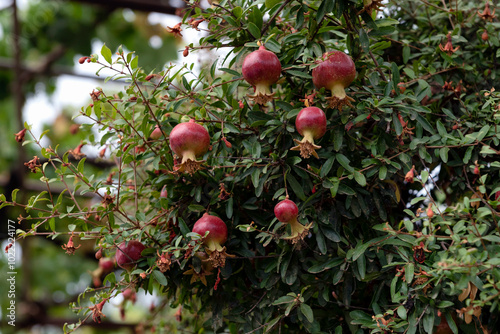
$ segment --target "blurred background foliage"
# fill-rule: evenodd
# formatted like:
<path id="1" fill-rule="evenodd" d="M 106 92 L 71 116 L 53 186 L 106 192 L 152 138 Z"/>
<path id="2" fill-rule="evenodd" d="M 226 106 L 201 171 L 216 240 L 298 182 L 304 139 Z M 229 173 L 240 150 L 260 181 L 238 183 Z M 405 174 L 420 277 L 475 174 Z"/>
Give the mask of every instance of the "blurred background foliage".
<path id="1" fill-rule="evenodd" d="M 15 141 L 14 134 L 21 130 L 24 122 L 34 123 L 27 118 L 26 103 L 38 95 L 47 95 L 49 100 L 56 90 L 60 76 L 70 76 L 75 79 L 80 79 L 83 84 L 89 81 L 95 86 L 99 84 L 98 78 L 92 72 L 88 74 L 77 68 L 79 57 L 89 55 L 105 42 L 114 51 L 120 44 L 126 49 L 141 53 L 141 66 L 147 71 L 161 68 L 167 63 L 176 59 L 182 41 L 167 32 L 162 24 L 150 21 L 151 13 L 167 14 L 170 21 L 181 21 L 177 14 L 182 13 L 183 3 L 178 1 L 106 1 L 105 5 L 88 1 L 40 1 L 34 0 L 16 1 L 5 0 L 0 2 L 0 193 L 10 194 L 14 188 L 20 189 L 16 199 L 20 201 L 41 190 L 37 186 L 38 177 L 29 174 L 23 163 L 36 154 L 36 148 L 32 144 L 23 146 Z M 5 311 L 9 302 L 4 275 L 8 270 L 5 256 L 0 256 L 0 269 L 2 281 L 0 285 L 1 324 L 0 333 L 21 333 L 26 332 L 49 333 L 60 333 L 65 322 L 75 322 L 77 318 L 68 307 L 68 303 L 74 300 L 92 281 L 93 272 L 98 268 L 92 241 L 83 242 L 75 238 L 76 243 L 83 245 L 80 252 L 71 257 L 61 250 L 62 240 L 53 240 L 40 237 L 24 239 L 17 246 L 16 275 L 17 318 L 15 327 L 6 325 Z M 76 146 L 89 135 L 89 130 L 72 120 L 74 111 L 81 106 L 72 103 L 70 96 L 65 98 L 68 107 L 61 108 L 56 106 L 50 110 L 44 105 L 38 113 L 53 113 L 53 122 L 37 126 L 49 131 L 45 140 L 59 145 L 65 151 Z M 0 209 L 0 242 L 3 250 L 7 245 L 7 219 L 16 220 L 21 211 L 15 208 Z M 135 324 L 142 318 L 152 300 L 139 298 L 139 307 L 127 302 L 129 321 Z M 114 323 L 112 314 L 110 323 L 99 329 L 80 329 L 81 333 L 130 332 L 132 327 L 126 323 Z M 87 96 L 90 104 L 89 92 L 76 85 L 72 89 L 77 94 Z M 69 222 L 63 219 L 56 222 L 57 226 L 67 226 Z M 90 198 L 81 198 L 81 205 L 90 205 Z M 102 167 L 97 162 L 92 168 L 98 174 Z M 115 312 L 114 319 L 119 319 L 120 315 Z M 167 17 L 159 15 L 161 21 Z"/>

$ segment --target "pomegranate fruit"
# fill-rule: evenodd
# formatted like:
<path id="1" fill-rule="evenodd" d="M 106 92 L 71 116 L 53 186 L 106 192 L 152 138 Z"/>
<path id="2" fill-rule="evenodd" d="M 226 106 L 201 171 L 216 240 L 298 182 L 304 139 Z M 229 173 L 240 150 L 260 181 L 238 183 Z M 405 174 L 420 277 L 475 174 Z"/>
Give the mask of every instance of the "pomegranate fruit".
<path id="1" fill-rule="evenodd" d="M 298 222 L 297 218 L 299 213 L 297 205 L 292 201 L 287 198 L 276 205 L 274 209 L 274 213 L 277 219 L 281 222 L 289 224 L 291 228 L 291 236 L 284 238 L 290 241 L 294 244 L 304 239 L 304 238 L 308 233 L 308 231 L 311 225 L 305 226 Z"/>
<path id="2" fill-rule="evenodd" d="M 140 241 L 132 240 L 127 243 L 121 243 L 116 251 L 115 258 L 117 265 L 123 269 L 130 270 L 134 268 L 136 262 L 142 257 L 141 252 L 146 248 Z"/>
<path id="3" fill-rule="evenodd" d="M 202 125 L 195 123 L 194 119 L 192 119 L 188 122 L 180 123 L 174 127 L 169 136 L 170 146 L 174 153 L 182 159 L 181 163 L 174 166 L 174 170 L 180 172 L 186 172 L 190 174 L 193 174 L 200 169 L 200 166 L 203 161 L 196 161 L 197 157 L 203 156 L 208 151 L 210 144 L 210 137 L 208 132 Z"/>
<path id="4" fill-rule="evenodd" d="M 199 234 L 203 237 L 208 230 L 209 234 L 202 240 L 206 251 L 209 256 L 208 261 L 211 262 L 214 267 L 224 267 L 226 258 L 228 255 L 225 251 L 226 247 L 222 246 L 227 240 L 227 225 L 219 218 L 205 213 L 193 226 L 192 232 Z"/>
<path id="5" fill-rule="evenodd" d="M 168 192 L 166 186 L 167 185 L 164 185 L 160 193 L 160 198 L 168 198 Z"/>
<path id="6" fill-rule="evenodd" d="M 154 140 L 158 140 L 162 136 L 162 132 L 159 126 L 157 124 L 149 137 Z"/>
<path id="7" fill-rule="evenodd" d="M 330 108 L 338 108 L 340 112 L 345 104 L 346 105 L 352 106 L 351 101 L 355 100 L 345 94 L 345 88 L 349 86 L 355 78 L 356 74 L 355 64 L 350 56 L 340 51 L 332 51 L 324 54 L 322 60 L 320 60 L 319 65 L 312 70 L 313 84 L 319 89 L 324 88 L 332 91 L 332 97 L 327 98 Z"/>
<path id="8" fill-rule="evenodd" d="M 312 155 L 319 159 L 318 153 L 317 155 L 316 150 L 322 147 L 315 145 L 314 140 L 320 139 L 326 133 L 326 117 L 324 112 L 320 108 L 314 107 L 308 107 L 301 110 L 298 115 L 295 123 L 298 133 L 304 137 L 301 141 L 294 139 L 294 140 L 298 145 L 290 149 L 293 150 L 298 150 L 303 158 L 308 158 Z"/>
<path id="9" fill-rule="evenodd" d="M 99 261 L 99 267 L 102 269 L 103 273 L 108 273 L 112 271 L 114 267 L 114 263 L 112 259 L 102 257 Z"/>
<path id="10" fill-rule="evenodd" d="M 273 94 L 271 93 L 270 86 L 278 81 L 281 73 L 281 65 L 279 59 L 273 52 L 266 50 L 262 44 L 258 50 L 254 51 L 248 55 L 246 57 L 243 62 L 242 69 L 242 73 L 245 80 L 255 88 L 255 94 L 248 97 L 260 105 L 264 105 L 273 99 Z"/>

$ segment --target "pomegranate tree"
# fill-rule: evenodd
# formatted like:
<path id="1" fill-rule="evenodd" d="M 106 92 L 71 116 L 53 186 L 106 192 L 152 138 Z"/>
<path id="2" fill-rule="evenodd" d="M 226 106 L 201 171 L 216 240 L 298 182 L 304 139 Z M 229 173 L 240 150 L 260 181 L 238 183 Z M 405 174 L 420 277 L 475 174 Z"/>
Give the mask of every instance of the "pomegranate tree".
<path id="1" fill-rule="evenodd" d="M 303 158 L 308 158 L 312 155 L 319 159 L 316 149 L 322 148 L 319 146 L 314 144 L 314 140 L 320 139 L 326 133 L 326 117 L 324 113 L 320 108 L 314 107 L 308 107 L 301 110 L 298 115 L 295 122 L 297 131 L 304 137 L 301 141 L 294 139 L 294 140 L 298 145 L 290 149 L 293 150 L 298 150 Z"/>
<path id="2" fill-rule="evenodd" d="M 130 270 L 134 268 L 135 264 L 138 260 L 142 258 L 141 252 L 146 248 L 140 241 L 132 240 L 128 242 L 128 243 L 124 242 L 119 245 L 116 251 L 115 258 L 117 265 L 122 268 L 126 270 Z"/>
<path id="3" fill-rule="evenodd" d="M 255 95 L 249 95 L 249 97 L 262 106 L 272 100 L 274 94 L 271 93 L 270 86 L 278 81 L 281 71 L 281 64 L 277 56 L 273 52 L 266 50 L 262 44 L 258 50 L 254 51 L 248 55 L 246 57 L 243 62 L 242 69 L 242 73 L 245 80 L 255 88 Z"/>
<path id="4" fill-rule="evenodd" d="M 313 83 L 318 89 L 323 88 L 330 90 L 333 93 L 331 97 L 327 98 L 330 108 L 338 108 L 341 112 L 344 105 L 352 106 L 350 102 L 355 100 L 345 94 L 345 90 L 353 81 L 355 79 L 356 73 L 355 65 L 351 57 L 340 51 L 332 51 L 324 54 L 322 59 L 319 61 L 319 65 L 312 70 Z"/>
<path id="5" fill-rule="evenodd" d="M 214 267 L 224 267 L 226 258 L 229 255 L 225 252 L 226 248 L 223 245 L 227 240 L 228 233 L 226 224 L 218 217 L 205 213 L 193 226 L 192 232 L 199 234 L 203 237 L 207 231 L 208 232 L 207 236 L 203 238 L 203 242 L 206 251 L 209 256 L 208 261 L 212 263 Z"/>
<path id="6" fill-rule="evenodd" d="M 292 201 L 287 198 L 279 203 L 274 207 L 274 213 L 277 219 L 281 222 L 286 223 L 290 226 L 291 230 L 291 235 L 283 239 L 291 241 L 293 245 L 304 239 L 304 238 L 308 233 L 308 231 L 312 224 L 305 226 L 300 223 L 297 219 L 299 213 L 297 205 Z"/>
<path id="7" fill-rule="evenodd" d="M 173 170 L 180 172 L 186 172 L 190 174 L 193 174 L 200 169 L 200 166 L 203 161 L 197 161 L 197 158 L 204 155 L 208 151 L 210 144 L 210 137 L 208 131 L 201 125 L 196 123 L 192 118 L 189 122 L 181 123 L 175 126 L 172 130 L 169 136 L 170 146 L 174 153 L 182 159 L 181 163 L 175 166 Z"/>

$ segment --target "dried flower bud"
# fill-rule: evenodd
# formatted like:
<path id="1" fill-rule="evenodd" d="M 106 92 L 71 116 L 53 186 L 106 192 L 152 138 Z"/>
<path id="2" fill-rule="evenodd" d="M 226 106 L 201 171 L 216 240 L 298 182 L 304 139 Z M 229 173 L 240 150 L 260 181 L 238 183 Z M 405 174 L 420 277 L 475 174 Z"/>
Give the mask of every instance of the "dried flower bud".
<path id="1" fill-rule="evenodd" d="M 430 220 L 434 215 L 434 212 L 432 208 L 432 204 L 431 202 L 428 206 L 428 207 L 426 211 L 427 216 Z"/>
<path id="2" fill-rule="evenodd" d="M 99 156 L 100 158 L 104 158 L 106 151 L 106 147 L 105 147 L 100 151 Z"/>
<path id="3" fill-rule="evenodd" d="M 186 46 L 183 52 L 183 56 L 186 57 L 189 55 L 189 48 L 190 47 Z"/>
<path id="4" fill-rule="evenodd" d="M 79 64 L 82 64 L 86 61 L 90 60 L 88 56 L 84 56 L 84 57 L 79 58 Z"/>
<path id="5" fill-rule="evenodd" d="M 22 129 L 22 130 L 15 134 L 15 140 L 20 143 L 24 141 L 25 136 L 27 129 Z"/>
<path id="6" fill-rule="evenodd" d="M 227 148 L 232 148 L 232 144 L 225 138 L 227 137 L 224 137 L 222 138 Z"/>

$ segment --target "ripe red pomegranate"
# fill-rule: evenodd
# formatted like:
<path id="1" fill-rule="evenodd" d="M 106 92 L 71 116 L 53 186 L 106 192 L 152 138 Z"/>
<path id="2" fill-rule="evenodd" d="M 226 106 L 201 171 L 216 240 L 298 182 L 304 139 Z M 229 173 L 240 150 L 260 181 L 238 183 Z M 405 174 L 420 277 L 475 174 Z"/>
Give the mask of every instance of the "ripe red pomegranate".
<path id="1" fill-rule="evenodd" d="M 225 251 L 225 247 L 222 246 L 227 240 L 228 233 L 226 224 L 219 218 L 205 213 L 193 226 L 192 232 L 197 233 L 203 237 L 208 230 L 208 235 L 204 238 L 203 242 L 206 248 L 206 252 L 210 255 L 208 260 L 213 264 L 214 267 L 225 267 L 225 260 L 228 255 Z"/>
<path id="2" fill-rule="evenodd" d="M 243 62 L 242 69 L 242 73 L 245 80 L 255 88 L 255 94 L 249 97 L 259 104 L 263 105 L 272 100 L 273 96 L 270 89 L 270 86 L 277 82 L 281 73 L 281 65 L 279 59 L 273 52 L 266 50 L 262 44 L 258 50 L 254 51 L 248 55 L 246 57 Z"/>
<path id="3" fill-rule="evenodd" d="M 298 150 L 303 158 L 308 158 L 312 155 L 319 159 L 318 153 L 317 155 L 316 150 L 322 147 L 315 145 L 314 140 L 322 137 L 326 131 L 326 117 L 324 112 L 320 108 L 314 107 L 308 107 L 301 110 L 298 115 L 295 122 L 297 131 L 304 137 L 301 141 L 294 139 L 294 140 L 298 145 L 290 149 L 293 150 Z"/>
<path id="4" fill-rule="evenodd" d="M 354 63 L 351 57 L 340 51 L 332 51 L 324 54 L 322 59 L 317 67 L 312 70 L 313 82 L 317 89 L 324 88 L 332 91 L 332 97 L 327 98 L 330 108 L 338 108 L 340 112 L 345 104 L 346 105 L 352 106 L 350 102 L 355 100 L 345 94 L 345 88 L 349 86 L 355 78 L 356 74 L 356 71 Z"/>
<path id="5" fill-rule="evenodd" d="M 142 257 L 141 252 L 146 248 L 141 242 L 134 240 L 127 242 L 129 243 L 124 242 L 120 244 L 116 251 L 115 258 L 117 265 L 124 269 L 129 270 L 133 269 L 137 261 Z"/>
<path id="6" fill-rule="evenodd" d="M 105 273 L 108 273 L 112 271 L 114 268 L 114 261 L 109 258 L 104 258 L 104 257 L 99 260 L 99 267 L 103 269 L 101 270 Z"/>
<path id="7" fill-rule="evenodd" d="M 191 174 L 193 174 L 200 169 L 200 164 L 204 161 L 197 161 L 196 158 L 204 155 L 208 151 L 210 144 L 210 137 L 208 132 L 202 125 L 195 123 L 194 119 L 192 119 L 188 122 L 180 123 L 173 128 L 169 136 L 170 146 L 176 155 L 182 158 L 182 162 L 174 167 L 175 171 L 184 172 Z"/>
<path id="8" fill-rule="evenodd" d="M 297 218 L 299 213 L 297 205 L 292 201 L 287 198 L 279 203 L 275 206 L 274 211 L 276 218 L 281 222 L 289 224 L 291 228 L 291 235 L 284 239 L 290 240 L 294 244 L 304 239 L 304 238 L 308 233 L 308 231 L 311 225 L 305 226 L 298 222 Z"/>
<path id="9" fill-rule="evenodd" d="M 157 124 L 149 137 L 154 140 L 158 140 L 162 136 L 162 132 L 159 126 Z"/>

